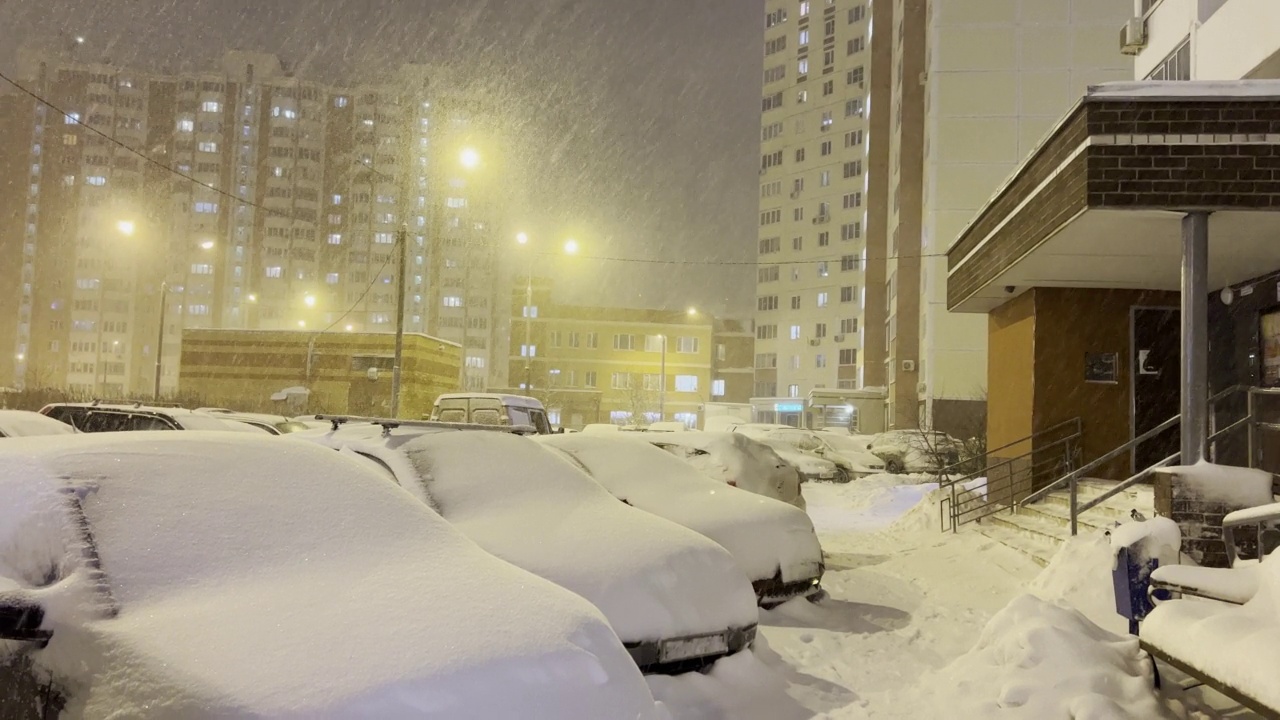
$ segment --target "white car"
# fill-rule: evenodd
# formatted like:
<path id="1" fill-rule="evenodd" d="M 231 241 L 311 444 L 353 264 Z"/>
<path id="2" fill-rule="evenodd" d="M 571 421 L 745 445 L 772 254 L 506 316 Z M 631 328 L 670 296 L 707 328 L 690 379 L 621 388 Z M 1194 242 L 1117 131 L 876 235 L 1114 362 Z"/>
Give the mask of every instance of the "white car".
<path id="1" fill-rule="evenodd" d="M 16 410 L 0 410 L 0 438 L 9 438 L 75 434 L 76 430 L 67 424 L 35 412 Z"/>
<path id="2" fill-rule="evenodd" d="M 488 555 L 364 461 L 307 444 L 247 436 L 193 432 L 116 434 L 34 439 L 0 449 L 0 697 L 6 717 L 62 717 L 230 718 L 543 718 L 667 718 L 602 615 L 579 597 Z"/>
<path id="3" fill-rule="evenodd" d="M 784 502 L 805 510 L 806 502 L 801 489 L 803 477 L 797 468 L 782 458 L 770 447 L 737 433 L 725 432 L 689 432 L 681 433 L 646 435 L 644 440 L 684 460 L 709 477 L 750 492 Z M 830 469 L 833 475 L 835 470 L 833 464 Z"/>
<path id="4" fill-rule="evenodd" d="M 876 436 L 871 446 L 872 452 L 885 461 L 887 472 L 894 474 L 913 473 L 936 473 L 958 464 L 961 458 L 963 446 L 960 442 L 941 432 L 908 429 L 889 431 Z"/>
<path id="5" fill-rule="evenodd" d="M 639 666 L 648 673 L 700 668 L 752 645 L 759 616 L 750 582 L 725 548 L 692 531 L 623 504 L 572 463 L 547 451 L 534 440 L 498 430 L 451 430 L 407 424 L 375 434 L 356 425 L 320 435 L 313 431 L 290 436 L 365 455 L 381 465 L 390 476 L 490 553 L 585 597 L 602 611 Z"/>
<path id="6" fill-rule="evenodd" d="M 539 442 L 568 456 L 620 501 L 698 532 L 727 549 L 752 582 L 759 604 L 768 608 L 799 596 L 818 596 L 824 568 L 822 550 L 809 515 L 795 507 L 713 481 L 687 463 L 639 438 L 627 437 L 579 436 L 546 436 Z"/>
<path id="7" fill-rule="evenodd" d="M 797 468 L 806 481 L 819 481 L 843 483 L 849 482 L 852 478 L 852 468 L 840 467 L 834 460 L 821 457 L 811 453 L 802 452 L 790 444 L 780 440 L 764 438 L 755 438 L 761 443 L 769 447 L 785 461 Z"/>
<path id="8" fill-rule="evenodd" d="M 764 436 L 768 439 L 785 442 L 800 451 L 809 454 L 815 454 L 848 469 L 854 477 L 862 477 L 885 472 L 886 466 L 885 461 L 861 447 L 859 443 L 850 436 L 841 436 L 830 433 L 822 433 L 800 429 L 789 428 L 770 431 Z"/>
<path id="9" fill-rule="evenodd" d="M 208 414 L 226 422 L 236 422 L 254 427 L 272 435 L 280 435 L 307 430 L 312 426 L 305 423 L 295 421 L 283 416 L 261 413 L 249 413 L 217 408 L 199 408 L 194 412 Z"/>

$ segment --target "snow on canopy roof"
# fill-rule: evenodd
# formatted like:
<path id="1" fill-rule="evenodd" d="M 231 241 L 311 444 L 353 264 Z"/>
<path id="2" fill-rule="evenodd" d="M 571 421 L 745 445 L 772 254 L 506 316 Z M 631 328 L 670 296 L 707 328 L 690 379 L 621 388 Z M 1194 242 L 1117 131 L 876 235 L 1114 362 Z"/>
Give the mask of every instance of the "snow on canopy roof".
<path id="1" fill-rule="evenodd" d="M 1086 97 L 1109 100 L 1151 100 L 1174 99 L 1225 100 L 1248 98 L 1263 99 L 1280 99 L 1280 80 L 1196 81 L 1120 81 L 1088 86 Z"/>
<path id="2" fill-rule="evenodd" d="M 416 712 L 428 717 L 606 717 L 616 704 L 637 715 L 644 713 L 643 681 L 598 612 L 570 594 L 491 557 L 365 463 L 311 444 L 227 434 L 190 432 L 94 434 L 32 439 L 0 449 L 0 575 L 13 576 L 42 551 L 68 552 L 73 516 L 61 487 L 91 486 L 81 505 L 110 590 L 121 610 L 114 619 L 95 619 L 80 608 L 52 605 L 45 624 L 55 630 L 44 656 L 63 663 L 66 675 L 94 673 L 86 716 L 207 714 L 308 717 L 354 714 L 398 716 Z M 105 651 L 111 665 L 85 668 Z M 48 594 L 77 581 L 74 577 L 40 592 Z M 619 683 L 616 688 L 595 681 L 602 674 Z M 95 647 L 81 646 L 92 635 Z"/>
<path id="3" fill-rule="evenodd" d="M 537 441 L 570 455 L 612 494 L 634 506 L 699 532 L 727 548 L 752 580 L 771 578 L 781 566 L 786 583 L 814 576 L 823 553 L 807 514 L 785 503 L 742 490 L 708 478 L 690 464 L 638 438 L 625 435 L 599 436 L 577 434 L 543 436 Z"/>
<path id="4" fill-rule="evenodd" d="M 35 412 L 16 410 L 0 410 L 0 437 L 7 437 L 11 438 L 39 436 L 75 434 L 75 429 L 70 425 Z"/>
<path id="5" fill-rule="evenodd" d="M 504 433 L 470 432 L 429 432 L 402 444 L 390 437 L 388 444 L 399 443 L 399 456 L 408 460 L 420 482 L 405 484 L 412 492 L 435 504 L 446 519 L 490 553 L 582 595 L 602 610 L 624 642 L 655 640 L 754 624 L 758 618 L 754 594 L 746 578 L 726 550 L 704 537 L 668 521 L 624 505 L 572 463 L 529 439 Z"/>

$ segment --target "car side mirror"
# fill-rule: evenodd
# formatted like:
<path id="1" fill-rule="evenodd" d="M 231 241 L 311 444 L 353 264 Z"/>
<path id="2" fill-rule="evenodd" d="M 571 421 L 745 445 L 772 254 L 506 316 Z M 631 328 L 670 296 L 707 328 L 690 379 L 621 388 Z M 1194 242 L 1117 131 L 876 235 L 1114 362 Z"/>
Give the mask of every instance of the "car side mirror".
<path id="1" fill-rule="evenodd" d="M 42 648 L 47 645 L 53 634 L 51 630 L 42 630 L 40 626 L 44 619 L 44 609 L 36 602 L 17 594 L 0 594 L 0 640 L 7 640 L 37 643 Z"/>

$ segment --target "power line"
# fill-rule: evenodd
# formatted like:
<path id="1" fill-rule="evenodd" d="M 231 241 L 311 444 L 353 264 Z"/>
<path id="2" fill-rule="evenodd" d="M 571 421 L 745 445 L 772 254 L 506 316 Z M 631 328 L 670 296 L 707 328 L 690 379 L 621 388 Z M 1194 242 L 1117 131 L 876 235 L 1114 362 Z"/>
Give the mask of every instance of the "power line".
<path id="1" fill-rule="evenodd" d="M 265 206 L 204 182 L 179 169 L 159 161 L 86 123 L 1 72 L 0 78 L 25 94 L 111 143 L 142 159 L 148 163 L 231 200 L 275 216 L 293 220 L 298 219 L 291 214 Z M 749 267 L 810 265 L 841 260 L 843 256 L 837 255 L 825 258 L 770 261 L 766 260 L 742 261 L 641 258 L 636 257 L 579 255 L 580 259 L 593 261 L 649 265 L 707 267 Z M 914 255 L 898 255 L 887 258 L 893 260 L 947 257 L 947 253 L 923 253 Z M 378 170 L 368 163 L 355 160 L 355 164 L 391 182 L 396 182 L 395 178 Z M 561 253 L 542 251 L 538 255 L 560 257 Z M 376 277 L 360 298 L 366 297 L 377 281 Z M 462 244 L 490 246 L 485 242 L 463 241 Z M 388 263 L 384 262 L 378 276 Z M 354 305 L 344 315 L 354 311 Z"/>

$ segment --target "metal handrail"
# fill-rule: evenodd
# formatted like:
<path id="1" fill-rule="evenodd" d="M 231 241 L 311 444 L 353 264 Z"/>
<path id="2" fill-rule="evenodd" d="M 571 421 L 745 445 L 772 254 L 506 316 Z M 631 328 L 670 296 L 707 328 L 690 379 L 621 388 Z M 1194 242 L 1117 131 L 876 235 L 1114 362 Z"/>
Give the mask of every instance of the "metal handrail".
<path id="1" fill-rule="evenodd" d="M 991 454 L 1032 441 L 1036 439 L 1053 433 L 1069 426 L 1074 426 L 1075 431 L 1074 435 L 1081 435 L 1082 420 L 1078 417 L 1057 424 L 1048 428 L 1035 432 L 1030 435 L 995 448 L 986 450 L 984 455 L 989 457 Z M 966 460 L 951 465 L 938 471 L 938 475 L 943 476 L 949 475 L 948 470 L 967 464 L 970 460 Z"/>
<path id="2" fill-rule="evenodd" d="M 1092 471 L 1131 450 L 1141 443 L 1145 442 L 1179 424 L 1181 418 L 1179 414 L 1163 422 L 1113 450 L 1086 464 L 1029 496 L 1021 501 L 1019 505 L 1026 505 L 1041 499 L 1065 484 L 1073 483 L 1087 473 Z"/>
<path id="3" fill-rule="evenodd" d="M 1032 458 L 1032 462 L 1019 475 L 1024 474 L 1032 482 L 1046 470 L 1054 468 L 1069 469 L 1075 457 L 1075 445 L 1082 436 L 1081 425 L 1075 421 L 1068 421 L 1043 432 L 1074 425 L 1077 429 L 1069 435 L 1015 457 L 987 465 L 982 469 L 940 484 L 940 489 L 949 487 L 951 491 L 946 507 L 950 522 L 950 529 L 954 532 L 964 523 L 978 521 L 997 512 L 1014 507 L 1017 487 L 1012 470 L 1005 491 L 1000 499 L 991 499 L 990 482 L 991 471 Z M 956 485 L 963 483 L 968 484 L 983 475 L 984 500 L 976 505 L 971 501 L 962 503 L 961 493 L 957 492 Z M 947 529 L 942 507 L 940 507 L 940 518 L 943 532 Z M 1053 454 L 1036 462 L 1035 455 Z M 1060 445 L 1063 449 L 1060 454 L 1051 452 Z M 974 488 L 965 487 L 964 492 L 973 492 Z"/>
<path id="4" fill-rule="evenodd" d="M 1076 426 L 1076 431 L 1072 434 L 1048 444 L 1035 448 L 1013 458 L 1006 458 L 997 463 L 985 465 L 983 470 L 972 472 L 962 476 L 939 481 L 940 489 L 949 487 L 959 482 L 975 479 L 978 475 L 986 473 L 993 469 L 1015 462 L 1035 453 L 1042 452 L 1061 444 L 1068 443 L 1082 436 L 1081 423 L 1079 418 L 1064 422 L 1017 441 L 986 452 L 987 456 L 995 452 L 1024 443 L 1029 442 L 1036 438 L 1071 425 Z M 945 469 L 938 474 L 946 475 Z"/>
<path id="5" fill-rule="evenodd" d="M 1078 532 L 1078 519 L 1080 515 L 1094 508 L 1145 479 L 1152 472 L 1160 468 L 1168 466 L 1180 459 L 1180 452 L 1165 458 L 1125 480 L 1082 505 L 1078 504 L 1078 489 L 1074 480 L 1071 502 L 1070 527 L 1071 535 L 1076 536 Z"/>

